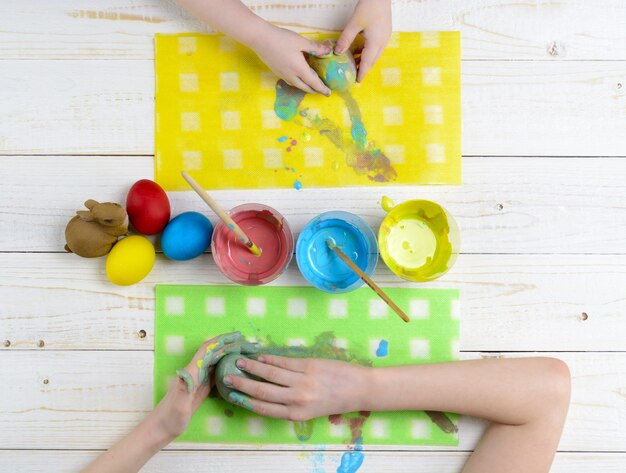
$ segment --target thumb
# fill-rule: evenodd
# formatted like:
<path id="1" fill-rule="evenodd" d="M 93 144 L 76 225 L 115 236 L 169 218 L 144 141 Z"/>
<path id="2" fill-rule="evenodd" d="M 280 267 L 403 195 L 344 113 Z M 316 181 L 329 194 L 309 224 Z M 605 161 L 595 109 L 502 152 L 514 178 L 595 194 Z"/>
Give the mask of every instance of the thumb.
<path id="1" fill-rule="evenodd" d="M 366 42 L 365 46 L 362 52 L 358 68 L 357 78 L 357 82 L 361 83 L 365 76 L 374 65 L 382 53 L 382 49 L 371 45 Z"/>
<path id="2" fill-rule="evenodd" d="M 190 393 L 193 391 L 194 385 L 194 381 L 193 377 L 187 370 L 183 369 L 177 369 L 176 372 L 177 376 L 182 379 L 185 383 L 187 388 L 187 392 Z"/>
<path id="3" fill-rule="evenodd" d="M 360 34 L 361 28 L 357 24 L 353 22 L 349 22 L 346 26 L 337 42 L 334 50 L 336 54 L 341 54 L 350 47 L 359 32 Z"/>

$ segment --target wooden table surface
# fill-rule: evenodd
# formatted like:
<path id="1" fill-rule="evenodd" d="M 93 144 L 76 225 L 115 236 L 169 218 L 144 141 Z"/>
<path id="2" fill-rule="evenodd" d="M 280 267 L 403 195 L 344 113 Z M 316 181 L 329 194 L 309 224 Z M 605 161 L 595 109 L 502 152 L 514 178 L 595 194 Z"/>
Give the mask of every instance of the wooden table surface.
<path id="1" fill-rule="evenodd" d="M 622 472 L 626 470 L 626 3 L 620 0 L 515 1 L 511 0 L 398 0 L 393 5 L 395 31 L 454 30 L 462 31 L 463 186 L 415 187 L 279 190 L 254 191 L 254 200 L 268 203 L 287 215 L 296 233 L 312 215 L 335 208 L 359 213 L 377 229 L 383 214 L 376 203 L 384 192 L 397 201 L 418 197 L 434 199 L 450 209 L 461 227 L 463 247 L 455 268 L 428 287 L 459 287 L 462 292 L 462 357 L 525 356 L 540 351 L 567 361 L 574 379 L 570 412 L 553 469 L 557 472 Z M 121 289 L 106 282 L 103 259 L 87 260 L 63 252 L 65 223 L 87 198 L 122 202 L 134 180 L 153 177 L 154 32 L 208 31 L 168 0 L 24 0 L 0 2 L 0 423 L 0 472 L 74 472 L 125 433 L 152 408 L 154 289 L 156 283 L 226 284 L 208 254 L 184 265 L 158 257 L 154 271 L 141 284 Z M 147 464 L 146 472 L 192 471 L 335 472 L 343 448 L 318 446 L 303 452 L 300 446 L 173 444 Z M 480 436 L 485 423 L 463 417 L 458 448 L 411 447 L 379 448 L 367 444 L 363 472 L 457 472 Z M 318 0 L 314 2 L 254 0 L 250 5 L 256 13 L 278 24 L 299 31 L 342 28 L 352 9 L 353 1 Z M 174 212 L 206 209 L 195 194 L 170 192 Z M 226 191 L 213 194 L 226 208 L 251 199 L 250 191 Z M 382 285 L 405 285 L 380 264 L 374 278 Z M 305 284 L 293 265 L 277 285 Z"/>

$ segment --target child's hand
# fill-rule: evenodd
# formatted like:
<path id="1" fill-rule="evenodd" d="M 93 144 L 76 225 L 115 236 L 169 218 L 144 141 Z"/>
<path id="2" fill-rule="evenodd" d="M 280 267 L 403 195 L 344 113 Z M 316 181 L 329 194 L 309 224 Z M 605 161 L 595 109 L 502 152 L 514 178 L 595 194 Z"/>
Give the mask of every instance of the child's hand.
<path id="1" fill-rule="evenodd" d="M 364 77 L 380 57 L 391 35 L 391 5 L 390 0 L 359 0 L 352 15 L 338 41 L 334 51 L 338 54 L 342 53 L 351 46 L 357 34 L 362 33 L 365 40 L 358 68 L 357 82 L 361 82 Z"/>
<path id="2" fill-rule="evenodd" d="M 317 74 L 311 68 L 305 58 L 304 53 L 312 55 L 327 55 L 330 51 L 329 47 L 307 39 L 297 33 L 271 25 L 269 26 L 255 44 L 250 45 L 259 57 L 276 75 L 284 80 L 289 84 L 308 93 L 319 93 L 327 96 L 330 95 L 330 89 L 326 87 Z"/>
<path id="3" fill-rule="evenodd" d="M 236 364 L 239 368 L 269 382 L 256 381 L 233 375 L 227 375 L 225 381 L 235 389 L 250 396 L 235 396 L 230 400 L 241 406 L 249 408 L 261 415 L 295 421 L 302 421 L 330 414 L 337 414 L 359 410 L 363 402 L 361 398 L 367 393 L 367 368 L 357 365 L 335 360 L 289 358 L 269 355 L 260 355 L 257 361 L 249 359 L 239 359 Z"/>
<path id="4" fill-rule="evenodd" d="M 184 369 L 177 370 L 178 378 L 170 387 L 166 395 L 155 409 L 154 414 L 157 418 L 158 423 L 167 435 L 171 437 L 176 437 L 184 432 L 193 414 L 208 395 L 213 383 L 212 377 L 215 364 L 224 356 L 229 353 L 255 354 L 261 346 L 255 343 L 248 343 L 242 340 L 240 331 L 215 337 L 203 343 L 190 362 Z"/>
<path id="5" fill-rule="evenodd" d="M 212 380 L 213 368 L 223 356 L 230 353 L 251 354 L 257 353 L 261 345 L 257 343 L 248 343 L 242 340 L 242 336 L 240 332 L 235 332 L 227 334 L 223 334 L 205 342 L 196 353 L 191 362 L 183 369 L 178 369 L 176 373 L 186 384 L 189 394 L 197 388 L 199 384 L 208 386 Z"/>

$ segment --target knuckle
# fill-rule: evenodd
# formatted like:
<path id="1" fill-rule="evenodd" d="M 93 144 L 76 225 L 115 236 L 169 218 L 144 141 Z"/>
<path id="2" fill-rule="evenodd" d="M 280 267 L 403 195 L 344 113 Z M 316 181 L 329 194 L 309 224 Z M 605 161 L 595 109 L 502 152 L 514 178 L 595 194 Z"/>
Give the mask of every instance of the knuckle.
<path id="1" fill-rule="evenodd" d="M 254 397 L 255 397 L 259 399 L 264 399 L 266 398 L 268 393 L 268 389 L 263 385 L 258 385 L 254 390 Z"/>
<path id="2" fill-rule="evenodd" d="M 306 392 L 300 392 L 294 396 L 294 404 L 298 406 L 304 406 L 308 405 L 311 401 L 311 395 Z"/>
<path id="3" fill-rule="evenodd" d="M 264 374 L 265 378 L 269 380 L 273 380 L 278 378 L 278 369 L 274 367 L 269 367 Z"/>
<path id="4" fill-rule="evenodd" d="M 263 416 L 267 416 L 268 414 L 268 410 L 267 406 L 261 404 L 257 404 L 255 407 L 254 411 L 258 414 Z"/>

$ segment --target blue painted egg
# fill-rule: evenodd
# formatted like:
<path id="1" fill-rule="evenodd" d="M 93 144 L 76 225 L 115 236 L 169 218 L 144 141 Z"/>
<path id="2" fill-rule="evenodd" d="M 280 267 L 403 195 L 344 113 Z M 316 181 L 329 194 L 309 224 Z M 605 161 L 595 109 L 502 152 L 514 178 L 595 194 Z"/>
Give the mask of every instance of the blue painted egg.
<path id="1" fill-rule="evenodd" d="M 181 261 L 193 259 L 201 254 L 210 246 L 213 229 L 211 222 L 202 214 L 195 212 L 186 212 L 177 216 L 169 222 L 162 234 L 161 241 L 161 246 L 164 253 L 168 258 Z"/>

